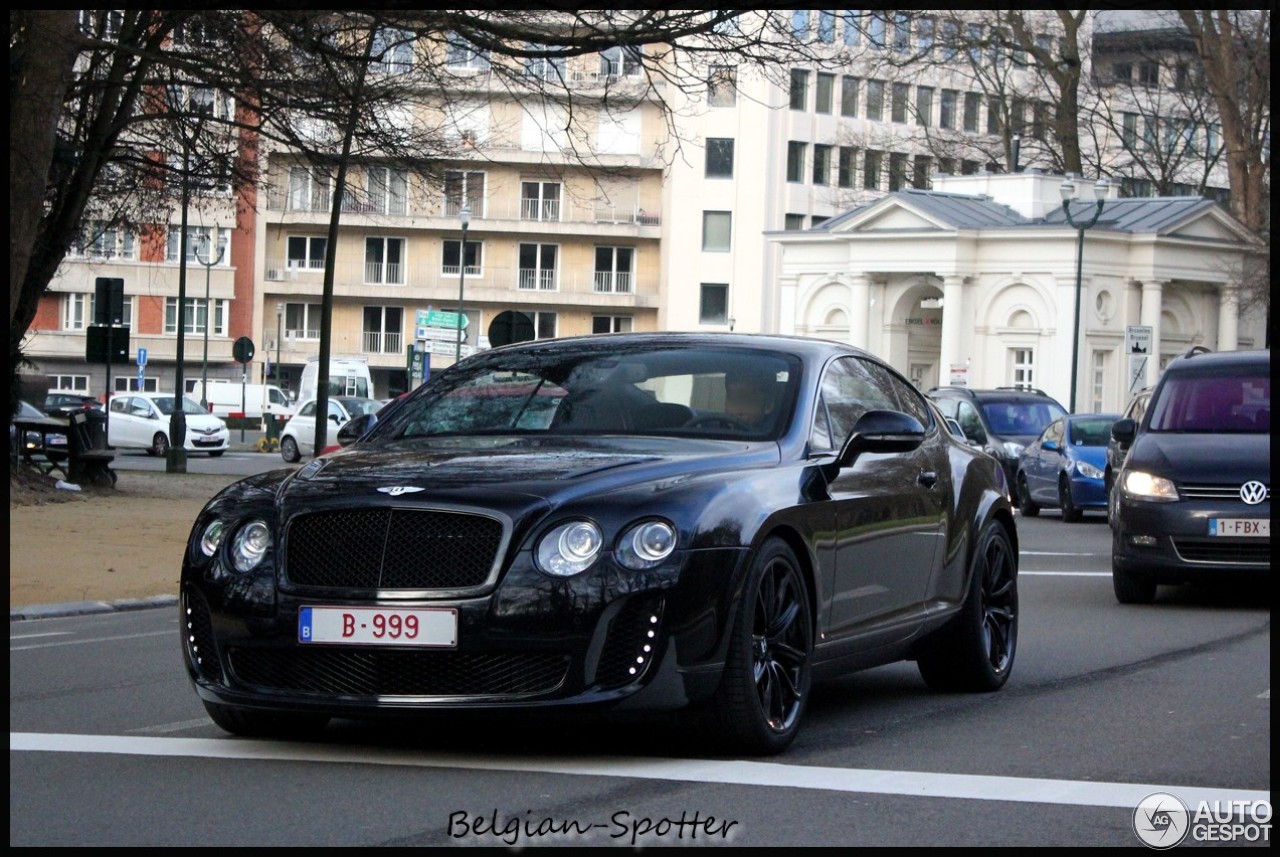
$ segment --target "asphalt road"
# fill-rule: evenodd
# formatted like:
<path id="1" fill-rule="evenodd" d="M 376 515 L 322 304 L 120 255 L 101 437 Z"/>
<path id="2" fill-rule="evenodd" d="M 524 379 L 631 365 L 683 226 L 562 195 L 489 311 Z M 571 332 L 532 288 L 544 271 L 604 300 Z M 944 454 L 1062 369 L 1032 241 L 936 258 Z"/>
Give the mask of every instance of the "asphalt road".
<path id="1" fill-rule="evenodd" d="M 1134 826 L 1139 803 L 1153 793 L 1172 792 L 1194 812 L 1200 800 L 1270 800 L 1270 598 L 1246 591 L 1165 590 L 1151 607 L 1121 607 L 1111 595 L 1108 529 L 1100 515 L 1071 526 L 1049 513 L 1020 521 L 1022 625 L 1014 677 L 1001 693 L 973 696 L 932 694 L 909 663 L 876 669 L 816 688 L 806 726 L 789 753 L 765 760 L 708 757 L 676 723 L 439 716 L 389 725 L 336 721 L 317 741 L 275 742 L 232 739 L 208 721 L 181 668 L 174 608 L 11 623 L 10 845 L 615 845 L 971 845 L 1140 845 Z M 1187 839 L 1221 833 L 1201 824 Z"/>

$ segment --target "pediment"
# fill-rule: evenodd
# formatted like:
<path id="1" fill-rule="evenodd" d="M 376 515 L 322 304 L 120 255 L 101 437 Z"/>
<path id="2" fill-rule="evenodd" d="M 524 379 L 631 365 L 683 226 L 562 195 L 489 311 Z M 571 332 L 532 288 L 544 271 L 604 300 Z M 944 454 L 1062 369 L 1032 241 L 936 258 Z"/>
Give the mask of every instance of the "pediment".
<path id="1" fill-rule="evenodd" d="M 1230 242 L 1235 243 L 1249 238 L 1248 233 L 1242 231 L 1241 226 L 1216 208 L 1202 211 L 1186 221 L 1163 233 L 1168 236 Z"/>
<path id="2" fill-rule="evenodd" d="M 927 216 L 896 198 L 890 197 L 872 206 L 861 215 L 841 224 L 831 231 L 838 233 L 857 233 L 881 231 L 930 230 L 954 230 L 951 225 Z"/>

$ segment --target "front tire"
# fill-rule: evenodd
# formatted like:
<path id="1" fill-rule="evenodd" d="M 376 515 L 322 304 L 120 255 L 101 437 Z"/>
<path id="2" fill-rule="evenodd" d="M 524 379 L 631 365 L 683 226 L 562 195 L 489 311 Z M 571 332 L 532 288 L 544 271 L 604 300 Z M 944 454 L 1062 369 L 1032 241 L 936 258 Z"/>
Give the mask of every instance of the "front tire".
<path id="1" fill-rule="evenodd" d="M 1157 583 L 1137 576 L 1121 568 L 1115 557 L 1116 545 L 1119 541 L 1120 536 L 1117 530 L 1113 529 L 1113 546 L 1112 569 L 1113 591 L 1118 602 L 1123 605 L 1146 605 L 1154 602 L 1157 590 Z"/>
<path id="2" fill-rule="evenodd" d="M 1016 490 L 1019 512 L 1027 517 L 1035 517 L 1039 515 L 1041 507 L 1032 501 L 1027 483 L 1025 473 L 1018 473 Z"/>
<path id="3" fill-rule="evenodd" d="M 993 521 L 982 532 L 971 564 L 969 590 L 960 613 L 931 641 L 927 650 L 918 657 L 917 664 L 921 676 L 932 690 L 945 692 L 988 692 L 997 690 L 1007 682 L 1015 659 L 1018 631 L 1017 563 L 1010 537 L 1004 527 Z"/>
<path id="4" fill-rule="evenodd" d="M 235 735 L 246 737 L 297 738 L 311 736 L 323 729 L 330 718 L 323 715 L 278 713 L 232 707 L 204 700 L 204 705 L 211 720 L 223 730 Z"/>
<path id="5" fill-rule="evenodd" d="M 713 703 L 720 740 L 734 750 L 761 755 L 776 754 L 787 748 L 797 735 L 808 701 L 811 679 L 811 656 L 813 640 L 812 612 L 806 583 L 794 552 L 781 539 L 770 539 L 764 544 L 753 562 L 736 616 L 723 677 Z"/>
<path id="6" fill-rule="evenodd" d="M 152 444 L 148 451 L 152 456 L 161 457 L 167 456 L 170 446 L 168 438 L 164 433 L 158 432 L 153 438 Z"/>
<path id="7" fill-rule="evenodd" d="M 302 458 L 296 442 L 291 436 L 286 436 L 280 440 L 280 452 L 284 461 L 288 463 L 296 463 Z"/>
<path id="8" fill-rule="evenodd" d="M 1074 502 L 1069 482 L 1065 477 L 1059 482 L 1059 493 L 1062 521 L 1070 523 L 1080 522 L 1083 518 L 1083 511 Z"/>

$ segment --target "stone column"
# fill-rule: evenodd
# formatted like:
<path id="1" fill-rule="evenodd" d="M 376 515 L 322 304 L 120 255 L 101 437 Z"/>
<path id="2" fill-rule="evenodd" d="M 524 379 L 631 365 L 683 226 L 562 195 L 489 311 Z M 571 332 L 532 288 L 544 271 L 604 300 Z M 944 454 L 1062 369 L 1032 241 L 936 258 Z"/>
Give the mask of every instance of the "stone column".
<path id="1" fill-rule="evenodd" d="M 1231 351 L 1238 349 L 1238 320 L 1239 304 L 1237 287 L 1233 284 L 1225 283 L 1219 287 L 1219 307 L 1218 330 L 1216 350 L 1223 351 Z"/>
<path id="2" fill-rule="evenodd" d="M 1161 356 L 1161 330 L 1163 281 L 1144 281 L 1142 285 L 1141 314 L 1141 324 L 1151 327 L 1152 333 L 1149 359 L 1147 364 L 1146 385 L 1154 384 L 1159 375 Z"/>
<path id="3" fill-rule="evenodd" d="M 963 327 L 962 297 L 965 277 L 955 274 L 947 274 L 942 276 L 943 282 L 943 312 L 940 348 L 939 383 L 944 386 L 950 383 L 950 373 L 952 365 L 965 364 L 962 335 Z"/>
<path id="4" fill-rule="evenodd" d="M 870 290 L 870 277 L 865 274 L 847 275 L 850 289 L 849 306 L 849 343 L 854 346 L 865 349 L 869 348 L 868 329 Z"/>

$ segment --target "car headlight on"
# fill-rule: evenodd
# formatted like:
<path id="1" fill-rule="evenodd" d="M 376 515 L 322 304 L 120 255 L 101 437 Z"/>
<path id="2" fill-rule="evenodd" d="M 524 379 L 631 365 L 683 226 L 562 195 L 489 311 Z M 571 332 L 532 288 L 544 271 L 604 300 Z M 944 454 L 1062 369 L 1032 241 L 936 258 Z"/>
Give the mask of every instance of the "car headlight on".
<path id="1" fill-rule="evenodd" d="M 1123 475 L 1122 490 L 1127 497 L 1156 502 L 1173 502 L 1179 499 L 1176 487 L 1171 480 L 1142 471 L 1125 471 Z"/>
<path id="2" fill-rule="evenodd" d="M 559 525 L 542 537 L 536 551 L 537 566 L 543 571 L 554 576 L 570 576 L 584 571 L 594 563 L 602 548 L 603 540 L 600 528 L 592 521 L 578 520 Z"/>
<path id="3" fill-rule="evenodd" d="M 1001 445 L 1005 455 L 1011 458 L 1017 458 L 1024 450 L 1024 445 L 1010 441 L 1004 441 Z"/>
<path id="4" fill-rule="evenodd" d="M 616 552 L 616 556 L 620 564 L 631 570 L 643 570 L 656 566 L 672 554 L 677 544 L 677 535 L 674 527 L 666 521 L 658 520 L 649 520 L 634 526 L 625 531 L 619 540 Z"/>
<path id="5" fill-rule="evenodd" d="M 1075 466 L 1078 473 L 1085 478 L 1094 479 L 1104 479 L 1104 473 L 1101 469 L 1085 461 L 1077 461 Z"/>
<path id="6" fill-rule="evenodd" d="M 243 573 L 250 571 L 257 566 L 271 545 L 271 537 L 270 530 L 266 522 L 260 519 L 255 519 L 240 527 L 232 543 L 232 559 L 235 569 Z"/>
<path id="7" fill-rule="evenodd" d="M 225 524 L 220 520 L 214 520 L 207 525 L 202 534 L 199 543 L 201 553 L 208 558 L 214 556 L 225 534 Z"/>

